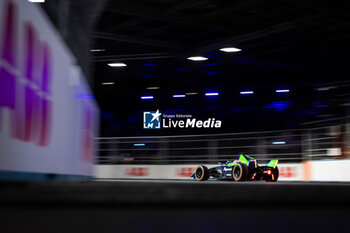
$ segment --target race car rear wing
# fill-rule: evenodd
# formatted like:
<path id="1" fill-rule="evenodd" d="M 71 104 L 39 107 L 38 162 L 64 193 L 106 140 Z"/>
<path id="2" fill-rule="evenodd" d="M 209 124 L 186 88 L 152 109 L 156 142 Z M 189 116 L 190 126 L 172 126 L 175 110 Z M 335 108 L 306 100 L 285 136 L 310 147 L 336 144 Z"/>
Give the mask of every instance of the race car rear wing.
<path id="1" fill-rule="evenodd" d="M 270 160 L 266 165 L 266 167 L 275 168 L 277 166 L 278 160 Z"/>

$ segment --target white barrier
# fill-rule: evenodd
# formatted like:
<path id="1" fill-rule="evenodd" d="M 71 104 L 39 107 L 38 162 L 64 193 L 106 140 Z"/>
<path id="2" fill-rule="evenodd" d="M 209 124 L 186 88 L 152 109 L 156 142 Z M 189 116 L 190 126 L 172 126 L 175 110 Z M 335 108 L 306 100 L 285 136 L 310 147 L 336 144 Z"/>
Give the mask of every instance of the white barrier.
<path id="1" fill-rule="evenodd" d="M 127 178 L 132 179 L 132 178 L 139 179 L 188 179 L 194 171 L 198 165 L 95 165 L 95 178 L 102 179 L 123 179 Z M 292 164 L 279 164 L 280 177 L 279 180 L 284 181 L 298 181 L 303 179 L 304 175 L 303 170 L 303 165 L 294 163 Z M 216 165 L 208 165 L 208 167 L 218 166 Z"/>
<path id="2" fill-rule="evenodd" d="M 300 163 L 294 163 L 278 164 L 279 170 L 279 181 L 325 181 L 348 182 L 350 181 L 350 160 L 324 160 L 322 161 L 312 161 Z M 189 177 L 194 171 L 197 165 L 95 165 L 94 173 L 94 177 L 100 179 L 121 179 L 126 178 L 131 179 L 135 178 L 140 179 L 189 179 Z M 217 166 L 215 165 L 208 165 L 208 167 Z"/>
<path id="3" fill-rule="evenodd" d="M 95 165 L 95 178 L 106 179 L 117 178 L 115 179 L 126 178 L 151 179 L 188 179 L 195 169 L 197 167 L 194 165 Z"/>
<path id="4" fill-rule="evenodd" d="M 91 176 L 94 147 L 93 139 L 97 131 L 98 109 L 85 79 L 74 57 L 38 4 L 35 4 L 25 0 L 0 0 L 0 7 L 0 159 L 0 170 L 8 172 L 45 173 Z"/>
<path id="5" fill-rule="evenodd" d="M 326 160 L 324 161 L 315 161 L 307 162 L 305 167 L 307 175 L 306 179 L 312 181 L 350 181 L 350 160 Z"/>

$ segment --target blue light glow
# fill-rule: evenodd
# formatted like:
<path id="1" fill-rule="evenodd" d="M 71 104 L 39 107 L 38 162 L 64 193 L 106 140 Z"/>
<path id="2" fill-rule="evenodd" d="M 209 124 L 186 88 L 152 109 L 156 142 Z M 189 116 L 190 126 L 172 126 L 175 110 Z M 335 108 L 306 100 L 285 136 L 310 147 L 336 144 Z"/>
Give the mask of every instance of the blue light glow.
<path id="1" fill-rule="evenodd" d="M 274 145 L 282 145 L 287 143 L 284 141 L 276 141 L 271 143 Z"/>
<path id="2" fill-rule="evenodd" d="M 178 72 L 184 72 L 188 70 L 185 68 L 179 67 L 181 68 L 176 68 L 175 71 Z"/>
<path id="3" fill-rule="evenodd" d="M 276 93 L 287 93 L 291 90 L 287 89 L 279 89 L 281 90 L 276 90 Z"/>
<path id="4" fill-rule="evenodd" d="M 290 101 L 276 101 L 272 102 L 272 103 L 265 106 L 262 106 L 263 109 L 271 109 L 277 112 L 283 111 L 288 109 L 292 104 L 292 102 Z"/>
<path id="5" fill-rule="evenodd" d="M 141 96 L 141 99 L 153 99 L 155 97 L 151 96 Z"/>
<path id="6" fill-rule="evenodd" d="M 240 94 L 245 95 L 254 94 L 254 92 L 252 91 L 243 91 L 241 92 L 240 93 Z"/>
<path id="7" fill-rule="evenodd" d="M 132 145 L 136 147 L 141 146 L 146 146 L 146 144 L 142 143 L 137 143 L 135 144 Z"/>
<path id="8" fill-rule="evenodd" d="M 184 98 L 187 96 L 183 94 L 179 94 L 177 95 L 173 95 L 173 98 Z"/>
<path id="9" fill-rule="evenodd" d="M 94 99 L 95 99 L 95 96 L 94 95 L 86 94 L 77 94 L 78 99 L 79 98 Z"/>
<path id="10" fill-rule="evenodd" d="M 220 64 L 218 63 L 211 63 L 207 64 L 201 65 L 205 67 L 206 66 L 214 66 Z"/>
<path id="11" fill-rule="evenodd" d="M 220 73 L 219 72 L 211 71 L 202 71 L 202 73 L 210 75 L 219 75 Z"/>
<path id="12" fill-rule="evenodd" d="M 208 92 L 210 93 L 205 93 L 205 96 L 217 96 L 220 94 L 216 92 Z"/>

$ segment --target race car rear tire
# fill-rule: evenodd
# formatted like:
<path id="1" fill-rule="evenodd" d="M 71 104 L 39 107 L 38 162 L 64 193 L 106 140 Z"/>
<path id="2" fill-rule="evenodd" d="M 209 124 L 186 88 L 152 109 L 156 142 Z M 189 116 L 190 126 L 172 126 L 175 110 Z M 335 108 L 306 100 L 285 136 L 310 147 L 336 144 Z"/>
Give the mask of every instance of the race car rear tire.
<path id="1" fill-rule="evenodd" d="M 235 181 L 244 181 L 248 179 L 249 171 L 248 167 L 244 164 L 237 163 L 232 170 L 232 177 L 233 177 Z"/>
<path id="2" fill-rule="evenodd" d="M 195 172 L 195 179 L 198 181 L 203 181 L 208 180 L 209 176 L 209 170 L 206 166 L 202 165 L 201 165 L 199 166 L 198 166 Z"/>
<path id="3" fill-rule="evenodd" d="M 279 174 L 279 170 L 277 166 L 276 167 L 271 169 L 272 174 L 271 175 L 271 176 L 266 178 L 265 180 L 268 182 L 276 182 L 278 180 Z"/>

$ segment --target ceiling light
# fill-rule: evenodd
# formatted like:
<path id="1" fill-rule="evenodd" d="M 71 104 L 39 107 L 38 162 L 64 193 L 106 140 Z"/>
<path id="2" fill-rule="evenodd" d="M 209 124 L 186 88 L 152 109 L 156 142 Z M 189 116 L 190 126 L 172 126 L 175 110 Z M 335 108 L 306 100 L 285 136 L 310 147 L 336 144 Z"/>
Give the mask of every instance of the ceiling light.
<path id="1" fill-rule="evenodd" d="M 148 87 L 145 89 L 152 90 L 156 90 L 161 88 L 159 87 Z"/>
<path id="2" fill-rule="evenodd" d="M 113 67 L 123 67 L 128 66 L 124 63 L 109 63 L 108 66 Z"/>
<path id="3" fill-rule="evenodd" d="M 90 52 L 100 52 L 107 51 L 105 49 L 91 49 Z"/>
<path id="4" fill-rule="evenodd" d="M 102 85 L 114 85 L 116 83 L 112 82 L 106 82 L 102 83 Z"/>
<path id="5" fill-rule="evenodd" d="M 335 86 L 331 86 L 327 87 L 323 87 L 316 89 L 319 91 L 328 91 L 328 90 L 336 88 Z"/>
<path id="6" fill-rule="evenodd" d="M 205 93 L 205 96 L 217 96 L 220 94 L 216 92 L 211 92 L 209 93 Z"/>
<path id="7" fill-rule="evenodd" d="M 243 95 L 254 94 L 254 92 L 252 91 L 243 91 L 239 93 Z"/>
<path id="8" fill-rule="evenodd" d="M 43 3 L 46 1 L 44 0 L 28 0 L 29 2 L 38 3 Z"/>
<path id="9" fill-rule="evenodd" d="M 187 97 L 183 94 L 179 94 L 177 95 L 173 95 L 173 98 L 182 98 Z"/>
<path id="10" fill-rule="evenodd" d="M 146 146 L 146 144 L 144 143 L 137 143 L 135 144 L 132 145 L 136 147 L 139 146 Z"/>
<path id="11" fill-rule="evenodd" d="M 227 47 L 225 48 L 221 48 L 220 51 L 227 52 L 236 52 L 243 51 L 241 49 L 232 47 Z"/>
<path id="12" fill-rule="evenodd" d="M 274 92 L 279 93 L 288 93 L 289 91 L 289 89 L 280 89 L 282 90 L 277 90 Z"/>
<path id="13" fill-rule="evenodd" d="M 141 99 L 153 99 L 155 97 L 151 96 L 141 96 Z"/>
<path id="14" fill-rule="evenodd" d="M 208 60 L 208 58 L 200 56 L 192 56 L 194 57 L 190 57 L 186 58 L 189 60 L 196 61 L 201 61 Z"/>
<path id="15" fill-rule="evenodd" d="M 282 145 L 287 143 L 284 141 L 275 141 L 271 143 L 274 145 Z"/>
<path id="16" fill-rule="evenodd" d="M 199 93 L 195 92 L 189 92 L 191 93 L 186 93 L 186 95 L 197 95 Z"/>

